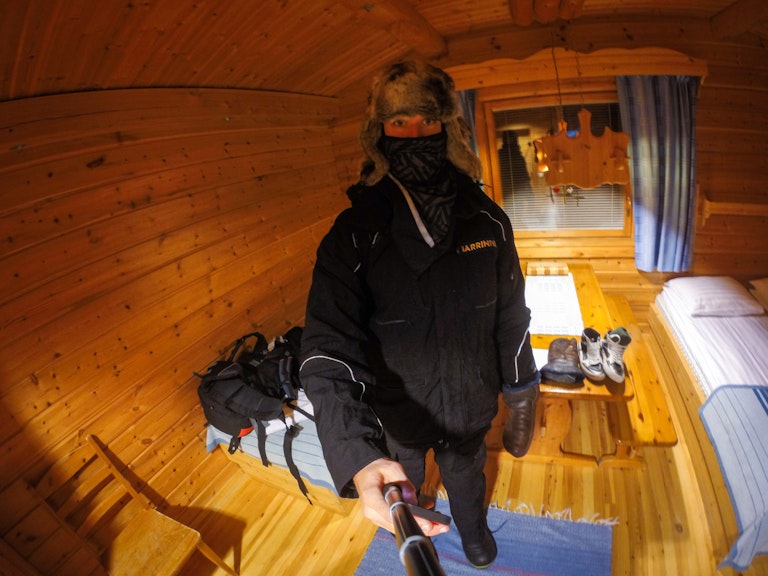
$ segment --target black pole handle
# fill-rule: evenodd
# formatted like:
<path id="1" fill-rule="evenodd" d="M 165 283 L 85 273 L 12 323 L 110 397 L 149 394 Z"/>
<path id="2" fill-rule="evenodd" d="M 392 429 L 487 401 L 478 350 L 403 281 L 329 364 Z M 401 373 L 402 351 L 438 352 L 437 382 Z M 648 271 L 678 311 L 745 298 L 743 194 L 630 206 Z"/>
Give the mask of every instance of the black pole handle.
<path id="1" fill-rule="evenodd" d="M 395 530 L 395 535 L 398 546 L 400 559 L 405 567 L 408 576 L 445 576 L 434 547 L 430 539 L 426 537 L 416 521 L 406 503 L 403 499 L 400 487 L 396 484 L 388 484 L 383 487 L 382 491 L 385 500 L 390 507 L 390 514 Z"/>

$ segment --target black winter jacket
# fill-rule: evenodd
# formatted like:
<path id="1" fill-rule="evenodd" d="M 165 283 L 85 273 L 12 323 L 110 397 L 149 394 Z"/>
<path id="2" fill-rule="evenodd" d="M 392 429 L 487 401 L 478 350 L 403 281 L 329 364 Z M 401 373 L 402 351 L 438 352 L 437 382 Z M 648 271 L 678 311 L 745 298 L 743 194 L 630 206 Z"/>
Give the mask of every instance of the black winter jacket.
<path id="1" fill-rule="evenodd" d="M 427 446 L 484 430 L 496 415 L 501 385 L 525 386 L 538 379 L 528 332 L 530 313 L 524 302 L 524 282 L 509 220 L 502 210 L 469 178 L 453 170 L 452 177 L 457 188 L 454 224 L 446 239 L 431 249 L 421 237 L 402 193 L 387 176 L 373 187 L 358 185 L 347 191 L 353 206 L 341 213 L 319 247 L 308 303 L 302 346 L 301 382 L 315 409 L 318 432 L 329 469 L 340 495 L 355 495 L 350 479 L 367 464 L 387 454 L 382 429 L 406 446 Z"/>

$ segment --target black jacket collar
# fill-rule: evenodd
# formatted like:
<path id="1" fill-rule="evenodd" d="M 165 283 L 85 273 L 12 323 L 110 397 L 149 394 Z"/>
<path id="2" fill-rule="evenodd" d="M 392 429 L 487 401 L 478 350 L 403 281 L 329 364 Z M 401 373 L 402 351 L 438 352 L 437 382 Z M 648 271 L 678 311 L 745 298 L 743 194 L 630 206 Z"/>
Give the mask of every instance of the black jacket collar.
<path id="1" fill-rule="evenodd" d="M 346 192 L 352 203 L 355 222 L 362 228 L 375 232 L 389 230 L 392 242 L 396 245 L 403 258 L 416 275 L 420 275 L 445 253 L 453 247 L 453 234 L 456 219 L 465 219 L 474 216 L 486 207 L 489 200 L 477 183 L 467 176 L 452 167 L 450 177 L 457 188 L 456 201 L 454 207 L 454 221 L 449 232 L 443 240 L 433 247 L 427 246 L 418 229 L 403 195 L 395 183 L 389 178 L 385 178 L 371 187 L 359 184 L 352 187 Z"/>

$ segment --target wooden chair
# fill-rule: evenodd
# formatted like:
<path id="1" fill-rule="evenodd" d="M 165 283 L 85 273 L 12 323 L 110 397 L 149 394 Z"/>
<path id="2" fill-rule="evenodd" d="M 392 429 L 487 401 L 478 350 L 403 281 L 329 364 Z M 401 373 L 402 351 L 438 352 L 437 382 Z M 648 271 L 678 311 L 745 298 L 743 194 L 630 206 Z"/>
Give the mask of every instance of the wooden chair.
<path id="1" fill-rule="evenodd" d="M 117 461 L 109 455 L 97 437 L 89 434 L 86 440 L 94 452 L 82 456 L 77 464 L 70 466 L 66 473 L 67 477 L 63 483 L 49 482 L 50 486 L 37 486 L 35 490 L 53 510 L 60 521 L 79 536 L 93 543 L 104 567 L 113 576 L 141 575 L 176 575 L 196 549 L 228 574 L 236 576 L 237 572 L 223 561 L 202 539 L 198 531 L 165 515 L 121 473 Z"/>

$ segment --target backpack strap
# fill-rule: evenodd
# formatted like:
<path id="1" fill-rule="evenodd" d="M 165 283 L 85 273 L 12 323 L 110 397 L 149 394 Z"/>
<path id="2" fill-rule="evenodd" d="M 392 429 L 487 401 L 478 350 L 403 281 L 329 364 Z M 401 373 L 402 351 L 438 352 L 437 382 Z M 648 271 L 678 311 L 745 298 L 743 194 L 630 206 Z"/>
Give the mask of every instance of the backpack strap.
<path id="1" fill-rule="evenodd" d="M 291 355 L 283 355 L 278 362 L 278 378 L 283 392 L 286 398 L 292 400 L 296 400 L 296 391 L 294 390 L 292 376 L 294 365 L 294 357 Z"/>
<path id="2" fill-rule="evenodd" d="M 315 422 L 314 416 L 310 413 L 301 408 L 296 404 L 287 400 L 286 405 L 292 409 L 300 413 L 306 417 L 313 422 Z"/>
<path id="3" fill-rule="evenodd" d="M 287 467 L 291 474 L 295 479 L 300 490 L 307 500 L 312 505 L 306 486 L 300 474 L 299 470 L 292 457 L 292 447 L 293 439 L 298 435 L 300 428 L 295 425 L 288 425 L 283 414 L 278 418 L 282 421 L 286 428 L 283 440 L 283 449 Z M 266 428 L 261 420 L 255 420 L 257 435 L 259 453 L 263 466 L 268 467 L 271 466 L 266 453 L 266 441 L 267 437 Z M 313 417 L 295 406 L 294 408 L 311 418 Z M 239 444 L 239 437 L 236 442 Z M 234 442 L 235 438 L 231 441 Z"/>
<path id="4" fill-rule="evenodd" d="M 233 454 L 239 449 L 241 449 L 241 438 L 251 433 L 255 429 L 252 427 L 247 428 L 242 428 L 238 434 L 233 434 L 230 441 L 228 449 L 229 454 Z"/>
<path id="5" fill-rule="evenodd" d="M 232 435 L 229 445 L 228 450 L 228 454 L 233 454 L 240 448 L 241 440 L 241 436 Z"/>
<path id="6" fill-rule="evenodd" d="M 308 501 L 311 506 L 312 502 L 308 495 L 308 492 L 306 486 L 292 457 L 292 446 L 293 438 L 299 434 L 299 427 L 292 425 L 288 427 L 284 436 L 283 445 L 284 454 L 287 466 L 292 475 L 296 479 L 299 489 Z"/>
<path id="7" fill-rule="evenodd" d="M 257 342 L 253 350 L 255 354 L 259 353 L 267 348 L 268 344 L 264 335 L 259 332 L 253 332 L 241 336 L 235 343 L 228 359 L 228 361 L 233 362 L 236 357 L 238 352 L 246 340 L 251 337 L 257 337 Z"/>
<path id="8" fill-rule="evenodd" d="M 259 452 L 263 466 L 268 467 L 270 463 L 267 457 L 266 450 L 266 439 L 267 435 L 265 426 L 261 420 L 256 420 L 257 437 L 258 447 Z"/>

